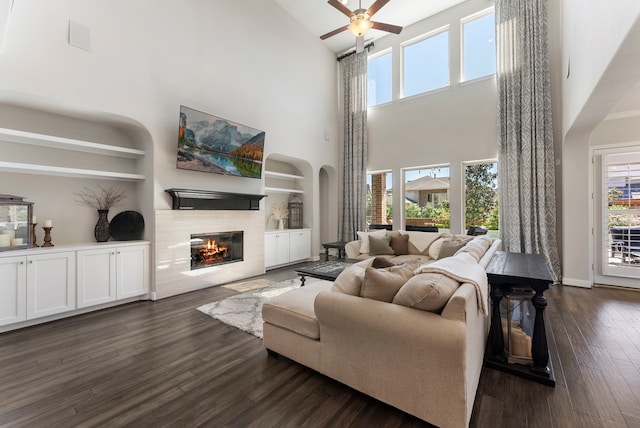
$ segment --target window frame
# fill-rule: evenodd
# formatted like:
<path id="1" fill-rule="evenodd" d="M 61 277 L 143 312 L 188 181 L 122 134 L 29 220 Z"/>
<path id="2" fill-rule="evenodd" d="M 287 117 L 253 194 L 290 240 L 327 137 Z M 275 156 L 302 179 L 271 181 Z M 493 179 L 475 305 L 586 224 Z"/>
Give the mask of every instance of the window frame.
<path id="1" fill-rule="evenodd" d="M 393 103 L 395 97 L 394 96 L 393 83 L 394 79 L 393 64 L 393 51 L 392 46 L 388 48 L 367 56 L 367 109 L 375 108 Z M 390 78 L 391 94 L 391 99 L 388 101 L 373 105 L 369 105 L 369 83 L 368 70 L 369 62 L 373 60 L 377 59 L 388 54 L 391 55 L 391 73 Z"/>
<path id="2" fill-rule="evenodd" d="M 400 45 L 400 69 L 399 73 L 400 85 L 400 100 L 409 99 L 426 95 L 445 90 L 450 89 L 452 84 L 451 73 L 451 40 L 450 33 L 451 27 L 449 23 L 416 37 L 403 42 Z M 448 32 L 447 63 L 446 61 L 448 80 L 447 85 L 437 88 L 415 94 L 409 95 L 405 95 L 405 48 L 412 45 L 416 44 L 444 33 L 444 32 Z"/>
<path id="3" fill-rule="evenodd" d="M 493 13 L 495 23 L 495 5 L 482 10 L 462 18 L 460 21 L 460 57 L 459 84 L 461 85 L 484 80 L 494 79 L 496 75 L 497 66 L 493 73 L 469 79 L 465 79 L 465 65 L 464 61 L 465 47 L 465 24 L 484 17 Z M 496 42 L 496 51 L 497 49 L 497 44 L 495 30 L 494 28 L 494 42 Z"/>
<path id="4" fill-rule="evenodd" d="M 449 172 L 448 179 L 449 177 L 449 187 L 448 192 L 450 204 L 451 192 L 451 183 L 452 163 L 440 163 L 436 164 L 432 164 L 419 166 L 403 167 L 400 170 L 400 177 L 401 207 L 400 228 L 406 228 L 406 205 L 404 202 L 406 198 L 406 174 L 411 171 L 418 170 L 448 168 Z M 451 210 L 449 207 L 449 217 L 451 214 Z M 393 218 L 397 218 L 395 214 Z M 449 226 L 449 231 L 451 226 Z"/>
<path id="5" fill-rule="evenodd" d="M 462 225 L 464 231 L 467 227 L 466 222 L 467 206 L 466 197 L 466 167 L 468 166 L 486 164 L 496 164 L 496 173 L 499 174 L 500 163 L 497 157 L 496 158 L 492 158 L 469 161 L 465 161 L 461 162 L 461 195 L 460 193 L 461 201 L 461 213 Z M 499 193 L 499 184 L 498 177 L 496 177 L 496 193 Z M 500 224 L 498 227 L 498 234 L 500 230 Z"/>

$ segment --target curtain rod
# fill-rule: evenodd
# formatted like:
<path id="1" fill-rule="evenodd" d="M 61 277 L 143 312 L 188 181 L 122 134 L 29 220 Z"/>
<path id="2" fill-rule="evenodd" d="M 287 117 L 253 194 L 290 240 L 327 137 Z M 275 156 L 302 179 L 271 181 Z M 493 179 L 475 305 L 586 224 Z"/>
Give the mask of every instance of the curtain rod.
<path id="1" fill-rule="evenodd" d="M 341 55 L 337 57 L 337 60 L 338 62 L 345 58 L 350 56 L 356 53 L 356 49 L 352 51 L 348 52 Z M 375 46 L 373 41 L 370 42 L 364 45 L 364 49 L 367 50 Z"/>

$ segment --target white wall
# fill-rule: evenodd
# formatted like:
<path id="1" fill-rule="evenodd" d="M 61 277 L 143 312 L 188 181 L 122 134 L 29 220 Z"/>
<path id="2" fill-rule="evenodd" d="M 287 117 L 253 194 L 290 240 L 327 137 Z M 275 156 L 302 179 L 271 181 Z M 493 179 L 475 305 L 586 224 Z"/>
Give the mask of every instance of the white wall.
<path id="1" fill-rule="evenodd" d="M 587 5 L 575 0 L 566 0 L 563 10 L 563 102 L 562 201 L 563 283 L 570 285 L 589 286 L 593 283 L 593 237 L 590 233 L 593 227 L 593 206 L 591 200 L 592 183 L 590 145 L 602 142 L 603 135 L 609 135 L 615 140 L 611 130 L 612 125 L 621 129 L 614 133 L 624 133 L 625 124 L 619 121 L 615 124 L 604 124 L 595 141 L 591 143 L 592 133 L 615 106 L 640 81 L 640 3 L 633 1 L 606 3 L 591 2 Z M 568 70 L 569 58 L 571 65 Z"/>
<path id="2" fill-rule="evenodd" d="M 392 47 L 394 78 L 400 75 L 400 43 L 449 24 L 450 62 L 450 88 L 398 101 L 400 85 L 398 79 L 394 81 L 394 103 L 369 109 L 368 121 L 369 129 L 369 171 L 392 169 L 395 189 L 399 188 L 402 179 L 401 168 L 439 164 L 451 164 L 451 220 L 452 230 L 460 232 L 463 228 L 462 207 L 462 162 L 497 158 L 496 121 L 496 86 L 493 78 L 459 84 L 460 76 L 460 56 L 461 30 L 460 19 L 492 6 L 494 2 L 483 0 L 471 0 L 451 8 L 433 17 L 406 28 L 399 36 L 392 35 L 375 42 L 372 54 Z M 394 217 L 397 221 L 402 205 L 401 192 L 394 192 Z"/>
<path id="3" fill-rule="evenodd" d="M 563 86 L 563 134 L 568 132 L 587 103 L 588 99 L 601 79 L 621 44 L 640 16 L 640 3 L 636 0 L 621 0 L 610 2 L 575 0 L 562 0 L 562 21 L 563 67 L 565 76 L 569 75 Z"/>
<path id="4" fill-rule="evenodd" d="M 284 153 L 291 157 L 308 160 L 314 172 L 309 176 L 316 182 L 321 165 L 338 165 L 338 143 L 335 138 L 325 141 L 325 134 L 337 136 L 336 56 L 273 2 L 260 0 L 183 0 L 116 0 L 97 2 L 78 0 L 16 0 L 10 19 L 3 52 L 0 56 L 0 102 L 23 105 L 78 117 L 88 115 L 110 124 L 115 116 L 119 127 L 128 121 L 138 126 L 129 127 L 131 137 L 147 134 L 150 156 L 142 162 L 148 179 L 140 187 L 137 198 L 147 205 L 146 223 L 153 228 L 153 209 L 170 209 L 170 198 L 163 190 L 173 187 L 252 193 L 264 193 L 264 180 L 247 179 L 180 170 L 175 168 L 179 109 L 181 104 L 266 131 L 265 154 Z M 18 179 L 8 185 L 5 179 L 0 192 L 39 198 L 43 210 L 58 210 L 50 199 L 33 194 L 39 186 L 23 186 Z M 89 52 L 67 44 L 69 19 L 89 28 L 91 44 Z M 84 228 L 93 221 L 85 218 L 90 214 L 79 210 L 66 210 L 69 223 Z M 61 180 L 56 187 L 66 203 L 72 190 Z M 62 236 L 69 232 L 61 226 L 56 232 Z M 312 227 L 319 229 L 319 219 L 313 219 Z M 316 231 L 313 238 L 317 248 L 318 235 Z"/>

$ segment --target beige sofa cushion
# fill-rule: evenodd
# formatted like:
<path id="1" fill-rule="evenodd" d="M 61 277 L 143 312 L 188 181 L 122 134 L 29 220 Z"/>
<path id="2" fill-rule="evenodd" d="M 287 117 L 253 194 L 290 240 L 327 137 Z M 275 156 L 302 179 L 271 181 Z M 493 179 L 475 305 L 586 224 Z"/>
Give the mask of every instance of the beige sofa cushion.
<path id="1" fill-rule="evenodd" d="M 396 255 L 405 255 L 409 254 L 408 242 L 409 242 L 409 235 L 400 235 L 399 233 L 396 235 L 390 235 L 391 239 L 390 244 Z"/>
<path id="2" fill-rule="evenodd" d="M 442 233 L 439 238 L 432 242 L 428 249 L 428 253 L 429 257 L 435 260 L 439 259 L 439 254 L 443 244 L 446 242 L 461 242 L 466 243 L 472 240 L 473 238 L 472 236 L 462 235 L 457 235 L 446 233 Z"/>
<path id="3" fill-rule="evenodd" d="M 459 282 L 440 273 L 423 273 L 414 276 L 407 281 L 399 290 L 392 301 L 393 303 L 421 310 L 438 313 L 442 310 L 459 286 Z"/>
<path id="4" fill-rule="evenodd" d="M 381 269 L 377 269 L 373 267 L 366 267 L 364 280 L 362 283 L 360 295 L 365 298 L 379 300 L 385 302 L 391 302 L 394 296 L 407 280 L 413 276 L 420 263 L 419 259 L 415 259 L 400 265 Z"/>
<path id="5" fill-rule="evenodd" d="M 488 237 L 485 235 L 480 236 L 476 236 L 473 240 L 469 241 L 466 245 L 458 250 L 456 254 L 458 253 L 465 252 L 469 253 L 478 262 L 486 252 L 493 242 L 492 238 Z"/>
<path id="6" fill-rule="evenodd" d="M 365 276 L 365 268 L 372 266 L 376 268 L 381 268 L 393 266 L 394 264 L 387 259 L 380 257 L 368 257 L 364 260 L 356 263 L 344 269 L 338 276 L 331 287 L 331 291 L 333 291 L 354 296 L 360 296 L 361 286 Z"/>
<path id="7" fill-rule="evenodd" d="M 444 240 L 439 251 L 437 259 L 439 260 L 448 257 L 450 257 L 457 253 L 460 249 L 466 245 L 465 243 L 460 241 L 456 241 Z"/>
<path id="8" fill-rule="evenodd" d="M 387 236 L 381 237 L 369 236 L 370 255 L 391 255 L 395 254 L 393 249 L 390 245 L 391 237 Z"/>
<path id="9" fill-rule="evenodd" d="M 262 315 L 264 321 L 282 328 L 289 330 L 306 337 L 316 340 L 320 338 L 320 330 L 314 309 L 314 302 L 316 297 L 320 292 L 328 289 L 328 283 L 324 280 L 310 283 L 304 287 L 295 289 L 274 298 L 264 303 L 262 309 Z"/>
<path id="10" fill-rule="evenodd" d="M 364 232 L 358 231 L 357 234 L 358 237 L 361 242 L 360 247 L 360 254 L 368 254 L 370 251 L 369 240 L 369 236 L 382 237 L 386 236 L 386 229 L 382 229 L 372 232 Z"/>
<path id="11" fill-rule="evenodd" d="M 430 232 L 408 231 L 400 231 L 400 234 L 409 236 L 408 241 L 409 241 L 408 248 L 410 254 L 422 254 L 427 255 L 426 251 L 427 251 L 430 245 L 441 236 L 441 232 Z"/>

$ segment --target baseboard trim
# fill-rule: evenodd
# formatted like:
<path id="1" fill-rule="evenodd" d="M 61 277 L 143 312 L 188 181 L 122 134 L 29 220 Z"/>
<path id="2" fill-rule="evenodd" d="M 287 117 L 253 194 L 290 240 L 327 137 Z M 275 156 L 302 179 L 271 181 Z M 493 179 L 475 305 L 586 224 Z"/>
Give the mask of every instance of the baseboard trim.
<path id="1" fill-rule="evenodd" d="M 593 285 L 591 281 L 575 279 L 564 277 L 562 279 L 562 285 L 575 286 L 575 287 L 586 288 L 592 288 Z"/>

